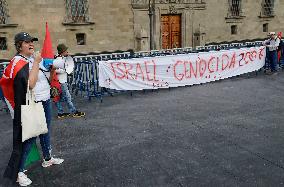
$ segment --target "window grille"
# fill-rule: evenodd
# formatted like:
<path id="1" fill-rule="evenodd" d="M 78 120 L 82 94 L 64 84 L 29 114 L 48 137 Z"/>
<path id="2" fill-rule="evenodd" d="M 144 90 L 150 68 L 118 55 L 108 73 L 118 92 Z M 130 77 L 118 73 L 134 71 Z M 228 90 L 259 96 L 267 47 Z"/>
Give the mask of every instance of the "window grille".
<path id="1" fill-rule="evenodd" d="M 263 32 L 268 32 L 268 23 L 264 23 L 266 24 L 263 24 Z"/>
<path id="2" fill-rule="evenodd" d="M 88 4 L 88 0 L 65 0 L 66 6 L 66 22 L 82 23 L 87 22 L 89 21 L 88 10 L 89 6 Z"/>
<path id="3" fill-rule="evenodd" d="M 237 25 L 232 25 L 231 28 L 231 35 L 236 35 L 237 33 Z"/>
<path id="4" fill-rule="evenodd" d="M 84 33 L 77 33 L 76 35 L 77 45 L 86 45 L 86 34 Z"/>
<path id="5" fill-rule="evenodd" d="M 262 8 L 263 10 L 263 15 L 266 16 L 273 16 L 274 14 L 274 0 L 263 0 Z"/>
<path id="6" fill-rule="evenodd" d="M 0 50 L 7 50 L 7 41 L 6 37 L 0 37 Z"/>
<path id="7" fill-rule="evenodd" d="M 149 0 L 131 0 L 131 3 L 134 4 L 147 4 Z"/>
<path id="8" fill-rule="evenodd" d="M 7 24 L 8 18 L 8 8 L 6 0 L 0 0 L 0 24 Z"/>
<path id="9" fill-rule="evenodd" d="M 229 12 L 230 16 L 235 17 L 241 16 L 241 0 L 229 0 Z"/>

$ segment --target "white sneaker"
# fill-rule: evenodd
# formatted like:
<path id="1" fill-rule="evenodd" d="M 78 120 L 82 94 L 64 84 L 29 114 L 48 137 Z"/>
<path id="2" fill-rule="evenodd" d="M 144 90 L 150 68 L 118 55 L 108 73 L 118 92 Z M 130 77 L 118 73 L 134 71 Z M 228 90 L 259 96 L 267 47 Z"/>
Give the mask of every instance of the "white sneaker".
<path id="1" fill-rule="evenodd" d="M 17 181 L 15 182 L 18 182 L 20 186 L 27 186 L 31 184 L 33 182 L 27 177 L 28 176 L 23 173 L 25 172 L 19 172 L 18 175 Z"/>
<path id="2" fill-rule="evenodd" d="M 44 160 L 42 164 L 42 168 L 43 166 L 44 168 L 48 167 L 52 165 L 58 165 L 62 163 L 63 163 L 64 159 L 57 158 L 51 157 L 52 158 L 48 161 L 46 161 Z"/>

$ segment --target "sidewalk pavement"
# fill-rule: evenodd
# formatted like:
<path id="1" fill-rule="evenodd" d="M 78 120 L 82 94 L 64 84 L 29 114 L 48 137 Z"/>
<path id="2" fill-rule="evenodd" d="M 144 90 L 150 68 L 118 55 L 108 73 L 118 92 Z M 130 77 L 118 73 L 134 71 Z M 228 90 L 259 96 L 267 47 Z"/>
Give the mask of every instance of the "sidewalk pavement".
<path id="1" fill-rule="evenodd" d="M 190 87 L 184 87 L 154 91 L 136 92 L 131 96 L 127 94 L 123 94 L 112 97 L 105 97 L 102 103 L 95 99 L 90 102 L 85 98 L 77 96 L 74 101 L 78 109 L 87 113 L 85 118 L 67 118 L 60 121 L 54 117 L 52 133 L 53 153 L 57 156 L 66 159 L 62 165 L 43 169 L 38 162 L 27 173 L 33 182 L 32 186 L 107 186 L 112 187 L 139 186 L 143 187 L 220 186 L 274 186 L 284 186 L 284 148 L 283 144 L 284 130 L 284 72 L 280 72 L 276 75 L 271 76 L 267 75 L 252 76 L 248 78 L 244 76 Z M 9 115 L 4 112 L 0 112 L 0 121 L 1 127 L 0 136 L 1 140 L 0 149 L 0 171 L 3 173 L 11 152 L 12 142 L 12 122 Z"/>

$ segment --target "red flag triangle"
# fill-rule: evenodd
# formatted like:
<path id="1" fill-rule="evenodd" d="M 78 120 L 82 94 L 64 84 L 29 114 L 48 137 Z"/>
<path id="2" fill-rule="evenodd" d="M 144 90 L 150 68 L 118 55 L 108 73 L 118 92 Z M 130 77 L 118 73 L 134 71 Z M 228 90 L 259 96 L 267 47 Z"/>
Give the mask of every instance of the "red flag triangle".
<path id="1" fill-rule="evenodd" d="M 45 39 L 43 44 L 42 53 L 41 51 L 42 58 L 54 59 L 54 54 L 52 48 L 52 43 L 50 35 L 48 28 L 48 24 L 46 21 L 46 32 Z"/>

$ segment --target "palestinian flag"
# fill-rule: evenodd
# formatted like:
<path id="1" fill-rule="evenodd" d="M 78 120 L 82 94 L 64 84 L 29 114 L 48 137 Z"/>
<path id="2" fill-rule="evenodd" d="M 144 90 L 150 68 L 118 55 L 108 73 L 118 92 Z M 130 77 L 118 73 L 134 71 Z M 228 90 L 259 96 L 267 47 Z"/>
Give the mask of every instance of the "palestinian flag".
<path id="1" fill-rule="evenodd" d="M 12 119 L 14 119 L 15 98 L 14 89 L 14 81 L 17 76 L 18 72 L 22 70 L 24 66 L 28 65 L 28 63 L 23 57 L 19 56 L 15 56 L 10 62 L 4 71 L 1 79 L 0 80 L 0 85 L 2 89 L 3 95 L 6 103 L 9 109 Z"/>
<path id="2" fill-rule="evenodd" d="M 13 150 L 7 167 L 4 173 L 4 177 L 11 178 L 9 179 L 15 180 L 17 176 L 19 164 L 21 159 L 22 149 L 23 144 L 22 141 L 22 135 L 21 130 L 22 132 L 21 119 L 21 105 L 24 105 L 26 102 L 26 95 L 28 82 L 29 72 L 29 63 L 27 59 L 20 55 L 16 55 L 10 62 L 4 71 L 1 79 L 0 80 L 0 84 L 3 94 L 6 103 L 10 111 L 13 122 Z M 38 151 L 35 143 L 28 158 L 28 163 L 31 163 L 38 159 L 34 153 Z"/>
<path id="3" fill-rule="evenodd" d="M 36 144 L 37 143 L 33 143 L 32 147 L 25 162 L 25 168 L 29 167 L 29 166 L 35 162 L 39 161 L 40 159 L 41 161 L 41 157 Z"/>

